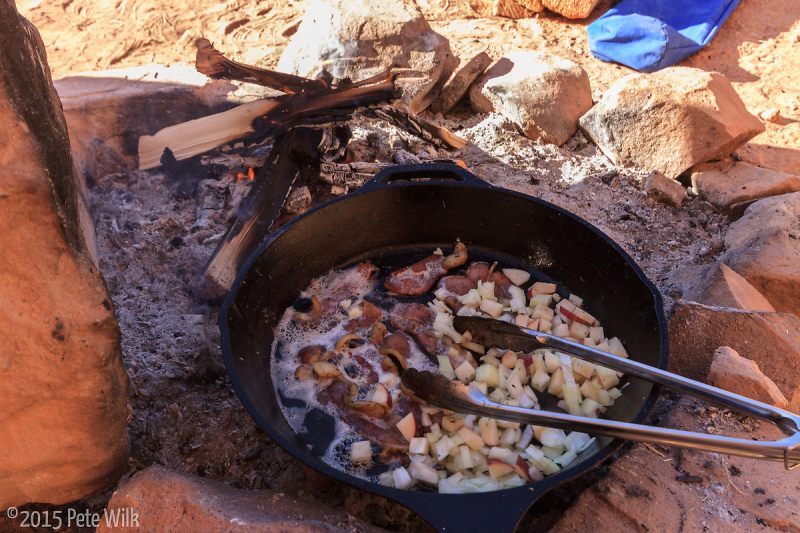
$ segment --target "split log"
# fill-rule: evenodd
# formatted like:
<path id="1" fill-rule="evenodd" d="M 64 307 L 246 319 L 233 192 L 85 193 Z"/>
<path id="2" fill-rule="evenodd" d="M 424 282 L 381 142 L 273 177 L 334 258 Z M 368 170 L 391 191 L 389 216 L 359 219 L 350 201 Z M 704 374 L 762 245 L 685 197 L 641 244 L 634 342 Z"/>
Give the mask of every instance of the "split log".
<path id="1" fill-rule="evenodd" d="M 321 144 L 326 137 L 320 129 L 298 128 L 278 137 L 263 167 L 258 169 L 250 192 L 240 206 L 233 223 L 228 230 L 206 266 L 199 288 L 199 296 L 211 300 L 221 298 L 231 286 L 239 270 L 247 258 L 268 233 L 280 213 L 281 208 L 302 171 L 325 149 Z"/>

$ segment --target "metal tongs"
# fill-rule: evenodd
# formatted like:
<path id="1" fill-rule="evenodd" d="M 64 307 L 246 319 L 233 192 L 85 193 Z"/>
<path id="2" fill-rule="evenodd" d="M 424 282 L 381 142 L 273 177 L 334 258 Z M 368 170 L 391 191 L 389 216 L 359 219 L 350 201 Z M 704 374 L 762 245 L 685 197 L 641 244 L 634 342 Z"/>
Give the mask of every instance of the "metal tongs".
<path id="1" fill-rule="evenodd" d="M 578 416 L 560 412 L 521 408 L 494 402 L 479 390 L 430 372 L 408 369 L 403 372 L 402 383 L 418 398 L 433 405 L 449 410 L 523 423 L 527 423 L 624 439 L 783 462 L 786 469 L 790 470 L 800 466 L 800 416 L 764 403 L 675 374 L 559 337 L 493 319 L 463 316 L 454 318 L 454 327 L 461 332 L 469 331 L 474 339 L 486 346 L 494 346 L 526 352 L 545 347 L 552 348 L 577 357 L 666 387 L 679 392 L 689 394 L 748 415 L 766 420 L 774 424 L 789 436 L 777 441 L 760 441 L 643 425 L 619 421 Z"/>

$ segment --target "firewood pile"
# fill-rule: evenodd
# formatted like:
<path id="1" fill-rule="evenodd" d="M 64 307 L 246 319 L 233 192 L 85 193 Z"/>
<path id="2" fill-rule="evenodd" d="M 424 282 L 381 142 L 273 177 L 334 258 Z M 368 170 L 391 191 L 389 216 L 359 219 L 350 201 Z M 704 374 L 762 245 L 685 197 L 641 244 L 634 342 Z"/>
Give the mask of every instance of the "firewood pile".
<path id="1" fill-rule="evenodd" d="M 139 169 L 146 170 L 161 166 L 174 167 L 177 163 L 226 145 L 234 145 L 241 158 L 270 146 L 266 157 L 256 174 L 258 179 L 239 209 L 235 220 L 207 265 L 199 290 L 202 296 L 211 299 L 222 297 L 232 283 L 240 266 L 273 225 L 299 174 L 322 176 L 333 185 L 355 185 L 359 176 L 375 173 L 334 166 L 344 154 L 351 136 L 347 123 L 355 117 L 385 121 L 438 147 L 461 148 L 467 143 L 449 131 L 405 110 L 402 103 L 393 103 L 400 95 L 391 66 L 379 74 L 357 82 L 348 78 L 336 79 L 324 70 L 314 79 L 267 70 L 233 61 L 225 57 L 206 39 L 198 39 L 197 44 L 196 69 L 211 78 L 254 83 L 281 92 L 281 96 L 251 102 L 221 113 L 165 128 L 152 136 L 142 136 L 139 141 Z"/>

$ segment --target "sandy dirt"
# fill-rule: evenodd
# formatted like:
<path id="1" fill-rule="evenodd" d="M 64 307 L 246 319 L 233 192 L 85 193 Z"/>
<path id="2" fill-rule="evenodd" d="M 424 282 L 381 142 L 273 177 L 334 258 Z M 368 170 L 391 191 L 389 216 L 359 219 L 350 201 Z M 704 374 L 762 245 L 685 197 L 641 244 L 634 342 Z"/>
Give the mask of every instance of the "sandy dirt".
<path id="1" fill-rule="evenodd" d="M 189 187 L 158 172 L 125 171 L 102 177 L 91 191 L 101 262 L 121 322 L 125 362 L 132 381 L 131 473 L 155 463 L 249 488 L 267 488 L 344 507 L 359 519 L 394 530 L 424 530 L 424 524 L 404 508 L 323 478 L 305 469 L 259 431 L 234 395 L 220 360 L 216 309 L 198 303 L 191 293 L 198 273 L 223 233 L 234 201 L 248 185 L 236 182 L 230 172 L 216 172 Z M 394 147 L 430 157 L 459 157 L 475 172 L 495 184 L 535 195 L 567 208 L 600 227 L 633 256 L 666 297 L 667 307 L 672 293 L 667 278 L 676 266 L 709 262 L 722 251 L 722 239 L 730 221 L 699 200 L 690 198 L 680 210 L 652 202 L 640 189 L 641 172 L 615 167 L 579 134 L 561 148 L 534 143 L 522 137 L 499 116 L 478 117 L 462 106 L 444 123 L 474 143 L 460 152 L 427 153 L 425 145 L 383 124 L 359 124 L 354 129 L 356 140 L 369 138 L 380 161 L 388 161 Z M 283 34 L 301 14 L 301 2 L 283 2 L 272 6 L 250 0 L 221 2 L 142 0 L 65 2 L 20 2 L 19 9 L 39 28 L 48 50 L 50 66 L 56 78 L 84 71 L 157 63 L 191 63 L 194 37 L 205 35 L 231 58 L 273 68 L 287 39 Z M 800 28 L 800 4 L 775 0 L 745 0 L 710 47 L 686 63 L 727 74 L 753 113 L 777 108 L 777 121 L 767 123 L 767 131 L 737 151 L 739 157 L 770 167 L 800 172 Z M 463 61 L 485 48 L 495 58 L 511 47 L 548 49 L 579 62 L 589 72 L 595 99 L 629 69 L 595 60 L 588 55 L 584 24 L 548 15 L 520 21 L 482 17 L 465 2 L 453 0 L 447 5 L 419 1 L 418 5 Z M 539 531 L 553 524 L 558 513 L 582 488 L 602 474 L 602 468 L 549 497 L 526 516 L 520 531 Z M 101 507 L 108 494 L 99 494 L 87 504 Z M 662 400 L 661 412 L 671 401 Z"/>

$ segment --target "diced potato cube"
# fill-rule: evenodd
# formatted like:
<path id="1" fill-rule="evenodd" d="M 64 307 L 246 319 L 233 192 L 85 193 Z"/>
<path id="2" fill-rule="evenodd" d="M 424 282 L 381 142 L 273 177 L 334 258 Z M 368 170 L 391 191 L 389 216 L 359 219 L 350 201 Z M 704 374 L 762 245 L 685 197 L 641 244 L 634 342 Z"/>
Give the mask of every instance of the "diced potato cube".
<path id="1" fill-rule="evenodd" d="M 476 372 L 474 367 L 468 361 L 464 361 L 459 367 L 455 369 L 455 375 L 458 379 L 464 383 L 468 383 L 470 381 L 474 378 Z"/>
<path id="2" fill-rule="evenodd" d="M 430 444 L 429 440 L 425 437 L 416 437 L 412 438 L 409 444 L 409 454 L 416 454 L 425 455 L 429 453 L 430 448 Z"/>
<path id="3" fill-rule="evenodd" d="M 554 317 L 555 313 L 553 309 L 544 305 L 540 304 L 533 308 L 532 317 L 535 318 L 544 318 L 551 321 Z"/>
<path id="4" fill-rule="evenodd" d="M 522 270 L 518 269 L 506 268 L 507 269 L 502 269 L 502 273 L 513 283 L 517 286 L 521 286 L 528 282 L 531 276 L 529 272 Z"/>
<path id="5" fill-rule="evenodd" d="M 480 450 L 484 446 L 484 442 L 482 439 L 482 437 L 470 429 L 466 427 L 461 427 L 458 431 L 458 435 L 463 439 L 464 443 L 468 446 L 473 450 Z"/>
<path id="6" fill-rule="evenodd" d="M 537 282 L 532 285 L 531 289 L 533 293 L 538 294 L 551 294 L 555 293 L 556 289 L 556 285 L 553 283 Z"/>
<path id="7" fill-rule="evenodd" d="M 482 299 L 480 306 L 480 310 L 494 318 L 498 318 L 503 312 L 503 305 L 498 302 L 486 299 Z"/>
<path id="8" fill-rule="evenodd" d="M 352 463 L 356 464 L 370 462 L 372 458 L 372 446 L 370 441 L 366 440 L 352 443 L 350 453 L 350 459 Z"/>
<path id="9" fill-rule="evenodd" d="M 475 380 L 484 383 L 489 387 L 495 387 L 498 385 L 499 377 L 497 367 L 490 364 L 484 364 L 479 366 L 475 372 Z"/>
<path id="10" fill-rule="evenodd" d="M 497 421 L 494 419 L 483 417 L 478 420 L 478 425 L 480 433 L 480 438 L 482 439 L 482 443 L 488 446 L 496 446 L 499 442 L 499 437 L 497 425 Z"/>

